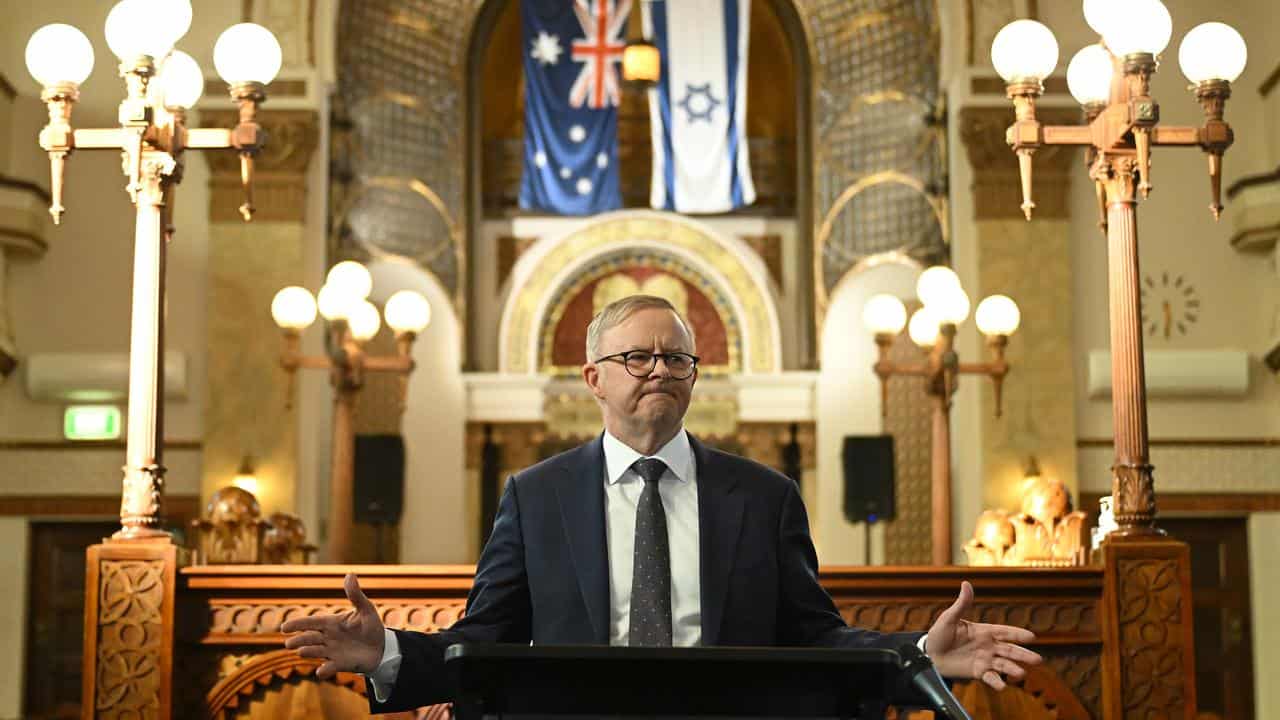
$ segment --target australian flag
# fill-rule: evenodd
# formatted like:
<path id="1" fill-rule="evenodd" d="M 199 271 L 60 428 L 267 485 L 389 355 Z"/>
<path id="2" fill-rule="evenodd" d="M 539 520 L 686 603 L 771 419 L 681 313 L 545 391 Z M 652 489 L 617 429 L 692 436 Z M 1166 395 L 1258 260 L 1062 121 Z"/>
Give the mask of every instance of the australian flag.
<path id="1" fill-rule="evenodd" d="M 524 166 L 519 198 L 520 208 L 583 216 L 621 207 L 617 153 L 617 110 L 620 99 L 620 65 L 625 44 L 623 34 L 632 0 L 522 0 L 524 68 L 526 84 Z"/>

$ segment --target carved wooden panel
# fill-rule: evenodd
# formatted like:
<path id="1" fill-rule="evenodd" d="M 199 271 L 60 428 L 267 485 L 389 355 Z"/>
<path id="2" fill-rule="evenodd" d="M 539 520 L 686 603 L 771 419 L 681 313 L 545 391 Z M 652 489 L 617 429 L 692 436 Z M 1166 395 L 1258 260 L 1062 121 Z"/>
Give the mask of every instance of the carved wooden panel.
<path id="1" fill-rule="evenodd" d="M 1092 601 L 1063 601 L 1058 602 L 1018 603 L 977 603 L 968 619 L 978 622 L 1013 625 L 1029 629 L 1041 636 L 1058 635 L 1079 635 L 1081 640 L 1097 642 L 1100 638 L 1100 626 L 1098 620 L 1097 603 Z M 950 601 L 926 602 L 899 601 L 895 600 L 872 603 L 845 601 L 838 602 L 838 608 L 848 624 L 886 632 L 895 632 L 927 629 L 942 611 L 950 605 Z"/>
<path id="2" fill-rule="evenodd" d="M 1066 685 L 1052 671 L 1043 666 L 1028 667 L 1026 677 L 1021 681 L 1010 681 L 1004 690 L 996 692 L 980 681 L 957 683 L 953 689 L 957 698 L 973 718 L 1018 718 L 1022 720 L 1092 720 L 1090 713 Z"/>
<path id="3" fill-rule="evenodd" d="M 1047 658 L 1044 666 L 1011 691 L 974 702 L 989 702 L 992 713 L 975 717 L 1000 718 L 1100 718 L 1102 568 L 1038 569 L 946 567 L 853 568 L 827 567 L 819 576 L 847 621 L 880 631 L 925 630 L 953 600 L 962 578 L 974 582 L 978 600 L 969 620 L 1022 625 L 1038 633 L 1034 648 Z M 206 566 L 183 570 L 187 588 L 182 600 L 193 613 L 186 615 L 188 643 L 181 646 L 183 677 L 198 677 L 201 688 L 225 688 L 234 681 L 244 694 L 256 682 L 260 696 L 286 696 L 320 714 L 328 711 L 316 688 L 303 689 L 294 686 L 310 682 L 305 665 L 288 665 L 289 653 L 281 655 L 279 625 L 288 617 L 346 611 L 340 584 L 347 568 L 330 566 Z M 429 631 L 448 625 L 461 616 L 472 569 L 464 567 L 367 567 L 358 567 L 364 588 L 389 626 Z M 270 666 L 262 657 L 280 655 Z"/>
<path id="4" fill-rule="evenodd" d="M 280 626 L 286 621 L 297 618 L 328 614 L 339 614 L 350 610 L 350 605 L 344 600 L 336 599 L 330 602 L 292 603 L 265 602 L 261 603 L 230 603 L 214 599 L 209 606 L 208 626 L 203 637 L 206 642 L 279 643 Z M 462 600 L 448 601 L 424 599 L 392 603 L 376 603 L 383 624 L 390 628 L 430 632 L 449 627 L 461 617 L 465 604 Z"/>
<path id="5" fill-rule="evenodd" d="M 1110 540 L 1102 545 L 1106 569 L 1105 602 L 1109 610 L 1104 625 L 1105 642 L 1112 650 L 1104 657 L 1103 698 L 1106 715 L 1117 717 L 1190 717 L 1196 709 L 1189 552 L 1186 544 L 1158 536 L 1151 539 Z"/>
<path id="6" fill-rule="evenodd" d="M 206 696 L 206 711 L 211 718 L 248 718 L 265 720 L 284 717 L 335 718 L 365 717 L 368 713 L 365 683 L 361 675 L 341 672 L 330 681 L 318 681 L 312 676 L 320 664 L 319 660 L 300 658 L 291 651 L 282 649 L 255 656 L 220 681 Z M 413 712 L 388 714 L 379 716 L 395 720 L 447 720 L 450 716 L 449 705 L 436 705 Z"/>

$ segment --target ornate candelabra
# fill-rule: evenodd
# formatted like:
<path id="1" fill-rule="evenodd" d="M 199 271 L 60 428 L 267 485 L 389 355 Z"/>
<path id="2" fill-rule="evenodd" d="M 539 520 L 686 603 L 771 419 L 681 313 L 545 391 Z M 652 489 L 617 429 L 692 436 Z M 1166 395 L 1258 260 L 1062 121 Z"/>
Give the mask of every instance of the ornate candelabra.
<path id="1" fill-rule="evenodd" d="M 1029 220 L 1032 213 L 1032 157 L 1042 145 L 1085 146 L 1090 176 L 1095 185 L 1101 225 L 1108 239 L 1115 461 L 1112 470 L 1117 529 L 1109 538 L 1158 535 L 1154 523 L 1156 507 L 1149 451 L 1140 309 L 1136 205 L 1152 191 L 1151 148 L 1161 146 L 1198 148 L 1207 155 L 1211 194 L 1210 210 L 1217 219 L 1221 211 L 1221 174 L 1223 153 L 1233 142 L 1233 131 L 1223 119 L 1225 102 L 1246 61 L 1246 47 L 1239 33 L 1223 23 L 1203 23 L 1187 33 L 1179 49 L 1180 65 L 1205 113 L 1202 127 L 1160 126 L 1159 106 L 1149 93 L 1150 78 L 1158 66 L 1158 56 L 1168 45 L 1172 31 L 1171 15 L 1159 0 L 1084 0 L 1084 14 L 1090 26 L 1102 36 L 1102 42 L 1080 50 L 1066 71 L 1070 90 L 1083 107 L 1086 126 L 1045 126 L 1036 119 L 1036 103 L 1043 90 L 1042 81 L 1057 64 L 1058 46 L 1051 30 L 1036 21 L 1018 20 L 1001 29 L 992 43 L 992 59 L 1014 105 L 1016 118 L 1006 137 L 1019 159 L 1024 210 Z"/>
<path id="2" fill-rule="evenodd" d="M 955 273 L 947 267 L 937 266 L 926 270 L 918 280 L 917 295 L 924 305 L 913 314 L 908 325 L 906 309 L 901 300 L 891 295 L 875 295 L 864 307 L 863 323 L 874 333 L 880 355 L 873 369 L 881 381 L 882 414 L 887 414 L 888 403 L 887 380 L 894 375 L 921 376 L 932 405 L 931 500 L 932 528 L 932 562 L 935 566 L 952 564 L 951 507 L 950 405 L 962 374 L 984 375 L 992 380 L 995 393 L 997 418 L 1001 413 L 1002 382 L 1010 368 L 1003 355 L 1009 337 L 1018 327 L 1020 316 L 1016 303 L 1004 295 L 988 296 L 979 305 L 974 316 L 980 330 L 986 336 L 992 359 L 984 363 L 961 363 L 953 345 L 957 327 L 969 316 L 970 302 Z M 925 363 L 903 364 L 892 362 L 888 357 L 893 342 L 905 325 L 914 343 L 929 354 Z"/>
<path id="3" fill-rule="evenodd" d="M 349 562 L 351 558 L 351 536 L 353 523 L 354 447 L 354 409 L 356 395 L 363 386 L 366 372 L 390 372 L 399 374 L 401 406 L 405 403 L 408 377 L 415 367 L 411 355 L 413 342 L 430 321 L 430 306 L 422 294 L 404 289 L 391 295 L 384 307 L 385 322 L 396 333 L 397 353 L 391 356 L 376 356 L 365 353 L 364 344 L 376 335 L 381 325 L 378 309 L 367 300 L 373 286 L 369 271 L 357 262 L 345 261 L 333 266 L 316 298 L 304 288 L 294 286 L 283 288 L 274 297 L 271 308 L 273 318 L 284 332 L 285 345 L 280 361 L 290 378 L 289 398 L 293 393 L 293 380 L 299 368 L 327 369 L 334 392 L 330 485 L 327 530 L 328 561 Z M 300 351 L 301 333 L 314 322 L 318 310 L 327 321 L 326 356 L 304 356 Z"/>
<path id="4" fill-rule="evenodd" d="M 119 127 L 100 129 L 73 128 L 70 114 L 79 97 L 79 86 L 90 74 L 94 61 L 92 46 L 81 30 L 66 24 L 50 24 L 34 32 L 25 48 L 29 73 L 44 87 L 41 95 L 50 117 L 38 140 L 50 158 L 53 221 L 59 223 L 64 212 L 64 172 L 67 158 L 76 150 L 120 150 L 127 190 L 136 209 L 131 326 L 127 437 L 120 529 L 112 537 L 119 540 L 168 539 L 168 534 L 160 528 L 165 468 L 162 463 L 164 283 L 166 249 L 173 236 L 172 213 L 174 191 L 182 176 L 184 152 L 189 149 L 233 149 L 240 153 L 246 200 L 241 209 L 246 221 L 253 215 L 250 190 L 254 156 L 266 139 L 254 116 L 265 98 L 265 85 L 273 79 L 281 66 L 281 50 L 272 33 L 252 23 L 236 24 L 222 33 L 214 47 L 215 64 L 240 109 L 240 120 L 234 129 L 187 128 L 186 112 L 203 93 L 204 76 L 192 57 L 172 47 L 189 29 L 193 15 L 189 0 L 121 0 L 109 13 L 104 27 L 108 45 L 120 61 L 119 72 L 126 85 L 126 96 L 119 106 Z"/>

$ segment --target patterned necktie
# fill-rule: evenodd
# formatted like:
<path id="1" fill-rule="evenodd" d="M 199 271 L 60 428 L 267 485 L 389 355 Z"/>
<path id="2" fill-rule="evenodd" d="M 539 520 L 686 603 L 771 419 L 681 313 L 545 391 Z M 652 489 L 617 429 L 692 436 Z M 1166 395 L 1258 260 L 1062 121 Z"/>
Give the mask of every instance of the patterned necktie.
<path id="1" fill-rule="evenodd" d="M 634 646 L 672 646 L 671 583 L 669 547 L 666 518 L 659 490 L 659 480 L 667 468 L 663 461 L 655 458 L 641 458 L 631 466 L 644 479 L 645 485 L 638 503 L 634 541 L 634 556 L 630 611 L 629 645 Z"/>

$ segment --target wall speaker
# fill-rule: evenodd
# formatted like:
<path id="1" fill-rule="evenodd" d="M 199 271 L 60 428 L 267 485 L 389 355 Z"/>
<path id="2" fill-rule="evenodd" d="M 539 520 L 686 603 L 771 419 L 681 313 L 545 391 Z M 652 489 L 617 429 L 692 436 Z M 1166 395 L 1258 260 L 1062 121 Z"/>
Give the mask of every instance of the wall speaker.
<path id="1" fill-rule="evenodd" d="M 372 435 L 357 435 L 355 439 L 353 497 L 353 513 L 355 522 L 371 524 L 395 524 L 399 522 L 403 507 L 405 450 L 402 436 L 395 434 L 376 434 Z"/>
<path id="2" fill-rule="evenodd" d="M 844 438 L 842 451 L 844 478 L 844 513 L 848 521 L 853 523 L 892 520 L 895 514 L 894 483 L 895 474 L 893 437 L 888 435 L 848 436 Z"/>

